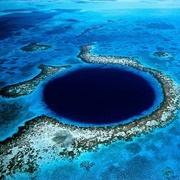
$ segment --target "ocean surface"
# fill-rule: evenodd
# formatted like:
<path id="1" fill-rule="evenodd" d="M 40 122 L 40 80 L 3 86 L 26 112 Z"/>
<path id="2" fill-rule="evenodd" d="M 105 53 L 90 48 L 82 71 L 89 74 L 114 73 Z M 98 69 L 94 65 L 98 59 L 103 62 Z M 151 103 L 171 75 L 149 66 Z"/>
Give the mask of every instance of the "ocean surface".
<path id="1" fill-rule="evenodd" d="M 37 67 L 42 64 L 63 66 L 68 65 L 77 68 L 87 64 L 81 61 L 77 56 L 79 53 L 79 46 L 90 43 L 95 43 L 93 48 L 92 53 L 104 55 L 123 56 L 134 58 L 145 66 L 151 68 L 156 69 L 168 75 L 179 84 L 180 82 L 180 6 L 179 2 L 169 0 L 165 1 L 156 0 L 152 2 L 144 1 L 129 1 L 125 2 L 115 1 L 85 1 L 81 0 L 77 1 L 27 1 L 0 1 L 0 88 L 9 85 L 28 80 L 37 75 L 40 71 Z M 17 173 L 15 178 L 7 177 L 7 179 L 26 180 L 32 179 L 43 180 L 78 180 L 82 179 L 87 180 L 145 180 L 180 180 L 180 116 L 178 111 L 177 117 L 168 127 L 158 128 L 154 131 L 148 134 L 135 138 L 128 142 L 124 141 L 118 141 L 106 146 L 104 145 L 100 146 L 97 152 L 87 152 L 82 154 L 72 161 L 60 158 L 58 161 L 42 165 L 35 174 Z M 17 132 L 19 126 L 23 126 L 25 122 L 37 116 L 44 114 L 51 116 L 55 115 L 44 105 L 42 94 L 44 85 L 49 79 L 47 79 L 39 85 L 33 93 L 25 96 L 21 96 L 17 98 L 6 98 L 0 97 L 0 140 L 2 141 Z M 33 42 L 50 45 L 53 47 L 44 51 L 25 52 L 20 49 Z M 79 165 L 84 161 L 88 161 L 93 164 L 88 171 Z M 157 52 L 163 52 L 170 53 L 171 57 L 159 57 L 154 54 Z"/>

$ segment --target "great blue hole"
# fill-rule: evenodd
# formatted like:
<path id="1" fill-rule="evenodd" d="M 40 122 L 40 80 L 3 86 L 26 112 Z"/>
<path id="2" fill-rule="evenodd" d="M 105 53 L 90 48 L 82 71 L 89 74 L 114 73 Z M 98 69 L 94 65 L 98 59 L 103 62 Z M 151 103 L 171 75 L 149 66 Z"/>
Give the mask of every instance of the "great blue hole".
<path id="1" fill-rule="evenodd" d="M 139 116 L 142 112 L 148 110 L 153 104 L 155 100 L 156 96 L 152 86 L 148 81 L 148 80 L 136 73 L 120 68 L 109 67 L 104 68 L 98 67 L 81 67 L 62 76 L 57 77 L 50 81 L 46 83 L 44 87 L 43 94 L 43 99 L 49 109 L 50 109 L 54 112 L 59 116 L 68 119 L 77 123 L 88 124 L 102 125 L 103 124 L 120 123 L 126 120 L 135 116 Z"/>

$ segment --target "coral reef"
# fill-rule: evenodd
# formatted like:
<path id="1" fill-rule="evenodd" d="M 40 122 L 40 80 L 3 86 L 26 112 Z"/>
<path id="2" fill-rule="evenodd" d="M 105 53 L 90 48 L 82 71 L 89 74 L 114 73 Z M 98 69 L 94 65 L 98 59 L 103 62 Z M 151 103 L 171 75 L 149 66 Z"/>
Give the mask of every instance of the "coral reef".
<path id="1" fill-rule="evenodd" d="M 172 168 L 168 167 L 167 166 L 163 172 L 163 176 L 164 174 L 165 179 L 170 180 L 175 180 L 180 178 L 176 175 L 175 174 Z"/>
<path id="2" fill-rule="evenodd" d="M 94 26 L 86 29 L 80 34 L 82 35 L 86 35 L 84 34 L 91 32 L 89 31 L 97 30 L 103 28 L 104 25 L 96 25 L 98 26 Z"/>
<path id="3" fill-rule="evenodd" d="M 152 55 L 159 57 L 160 58 L 173 58 L 175 56 L 171 53 L 167 52 L 156 52 Z"/>
<path id="4" fill-rule="evenodd" d="M 90 52 L 94 44 L 89 44 L 80 47 L 80 52 L 78 56 L 82 60 L 89 63 L 118 64 L 119 65 L 128 66 L 151 74 L 158 80 L 162 87 L 164 97 L 163 101 L 156 110 L 154 110 L 151 114 L 128 123 L 111 126 L 87 127 L 81 127 L 73 125 L 65 124 L 51 117 L 44 115 L 35 118 L 25 123 L 24 127 L 20 127 L 18 132 L 11 137 L 0 143 L 0 168 L 1 180 L 7 175 L 12 175 L 18 172 L 27 172 L 32 173 L 36 171 L 39 166 L 44 163 L 48 163 L 54 160 L 65 157 L 71 159 L 73 159 L 78 156 L 83 152 L 90 151 L 96 151 L 101 144 L 106 145 L 117 140 L 124 140 L 129 141 L 134 137 L 139 136 L 142 134 L 146 134 L 158 127 L 164 127 L 175 119 L 180 100 L 180 90 L 179 85 L 174 82 L 173 79 L 157 70 L 149 68 L 144 66 L 134 59 L 126 57 L 104 56 L 91 54 Z M 80 166 L 88 170 L 93 165 L 89 162 L 83 162 Z M 134 153 L 138 153 L 139 147 L 133 146 L 128 149 Z M 167 176 L 172 173 L 167 170 L 166 172 Z M 17 91 L 19 87 L 12 86 Z M 1 94 L 5 91 L 1 90 Z M 60 69 L 56 70 L 59 71 L 62 67 Z"/>
<path id="5" fill-rule="evenodd" d="M 27 52 L 31 52 L 39 50 L 46 50 L 52 47 L 50 45 L 40 44 L 39 44 L 35 42 L 34 42 L 32 43 L 31 43 L 28 45 L 22 47 L 21 50 Z"/>
<path id="6" fill-rule="evenodd" d="M 10 85 L 2 88 L 1 90 L 0 88 L 0 95 L 4 97 L 13 98 L 15 98 L 23 95 L 27 95 L 33 92 L 38 85 L 44 80 L 50 76 L 56 73 L 69 67 L 71 66 L 61 66 L 59 67 L 55 66 L 51 66 L 41 65 L 37 67 L 42 70 L 41 71 L 38 75 L 31 79 L 27 81 L 21 82 L 17 84 Z"/>
<path id="7" fill-rule="evenodd" d="M 71 146 L 73 142 L 73 138 L 72 134 L 68 131 L 64 130 L 59 131 L 57 134 L 56 132 L 55 136 L 51 139 L 62 147 L 67 148 Z"/>
<path id="8" fill-rule="evenodd" d="M 86 169 L 88 172 L 90 169 L 94 164 L 93 162 L 87 161 L 83 161 L 80 163 L 80 167 Z"/>

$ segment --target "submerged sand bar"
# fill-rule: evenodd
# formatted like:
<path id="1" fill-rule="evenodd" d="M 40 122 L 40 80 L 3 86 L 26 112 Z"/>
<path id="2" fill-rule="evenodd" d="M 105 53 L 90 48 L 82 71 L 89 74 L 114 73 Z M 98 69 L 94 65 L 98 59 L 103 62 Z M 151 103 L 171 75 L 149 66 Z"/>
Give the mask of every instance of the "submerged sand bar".
<path id="1" fill-rule="evenodd" d="M 17 172 L 27 172 L 32 173 L 36 171 L 38 167 L 44 163 L 48 163 L 54 160 L 58 160 L 59 157 L 67 157 L 71 159 L 78 156 L 83 152 L 97 149 L 99 145 L 103 144 L 105 145 L 117 140 L 129 140 L 133 137 L 148 133 L 158 127 L 162 127 L 173 121 L 175 119 L 176 113 L 179 107 L 180 97 L 180 90 L 179 85 L 168 76 L 156 70 L 144 66 L 132 58 L 96 55 L 91 54 L 90 52 L 94 44 L 80 46 L 80 53 L 78 56 L 83 62 L 93 63 L 114 64 L 132 67 L 151 74 L 158 80 L 162 87 L 164 95 L 163 101 L 155 111 L 144 117 L 122 125 L 103 127 L 80 127 L 73 125 L 64 124 L 53 118 L 42 115 L 25 123 L 25 126 L 21 127 L 17 133 L 11 138 L 7 139 L 0 144 L 0 157 L 2 160 L 0 166 L 0 173 L 2 178 L 7 175 L 11 175 Z"/>

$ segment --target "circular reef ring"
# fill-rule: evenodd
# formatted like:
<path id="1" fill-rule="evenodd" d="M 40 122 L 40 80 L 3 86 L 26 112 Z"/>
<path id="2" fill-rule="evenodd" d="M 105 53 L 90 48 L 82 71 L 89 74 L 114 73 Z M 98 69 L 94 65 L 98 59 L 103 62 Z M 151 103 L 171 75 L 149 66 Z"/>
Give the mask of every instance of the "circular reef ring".
<path id="1" fill-rule="evenodd" d="M 163 92 L 164 98 L 159 107 L 150 114 L 144 117 L 139 118 L 131 122 L 110 126 L 102 126 L 94 127 L 96 126 L 82 127 L 63 123 L 54 118 L 43 115 L 37 117 L 26 122 L 24 126 L 19 128 L 19 131 L 11 137 L 0 143 L 0 151 L 2 154 L 2 162 L 4 162 L 4 166 L 2 168 L 3 176 L 14 173 L 15 169 L 21 172 L 26 172 L 28 169 L 21 169 L 26 166 L 26 162 L 32 162 L 30 167 L 35 171 L 42 163 L 51 163 L 52 159 L 57 160 L 61 157 L 66 157 L 73 158 L 79 155 L 83 152 L 91 150 L 97 150 L 98 145 L 102 144 L 106 145 L 116 140 L 129 140 L 133 137 L 148 133 L 158 127 L 162 127 L 173 121 L 175 118 L 179 108 L 180 96 L 180 90 L 179 85 L 168 76 L 156 70 L 144 66 L 137 61 L 133 59 L 126 57 L 104 56 L 91 54 L 90 52 L 94 44 L 89 44 L 80 47 L 80 52 L 78 56 L 82 61 L 90 63 L 109 64 L 114 64 L 131 67 L 144 72 L 147 72 L 153 76 L 161 85 Z M 48 67 L 44 67 L 45 69 L 37 76 L 31 80 L 17 85 L 14 85 L 3 88 L 0 92 L 9 97 L 15 97 L 30 93 L 34 90 L 35 86 L 49 76 L 62 69 L 60 68 Z M 28 92 L 23 92 L 23 94 L 18 89 L 18 87 L 24 89 L 24 87 L 29 86 Z M 21 156 L 11 153 L 14 147 L 16 147 L 16 152 Z M 21 168 L 15 163 L 13 167 L 11 162 L 18 162 L 21 166 Z M 24 162 L 25 155 L 27 160 L 28 161 Z M 33 162 L 31 157 L 35 157 Z M 65 69 L 69 67 L 62 67 Z"/>

